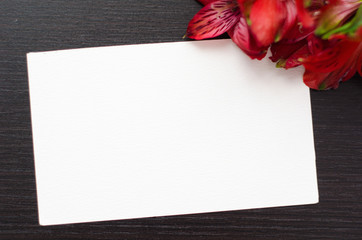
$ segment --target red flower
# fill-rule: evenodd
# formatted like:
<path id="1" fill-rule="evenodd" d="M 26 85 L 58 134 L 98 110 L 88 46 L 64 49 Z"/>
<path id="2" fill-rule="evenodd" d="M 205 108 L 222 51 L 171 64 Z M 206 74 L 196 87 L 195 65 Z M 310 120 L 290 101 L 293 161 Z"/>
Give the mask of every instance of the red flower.
<path id="1" fill-rule="evenodd" d="M 252 58 L 262 59 L 266 54 L 267 49 L 271 46 L 272 55 L 270 59 L 277 63 L 277 67 L 290 68 L 303 64 L 305 68 L 303 79 L 306 85 L 314 89 L 324 89 L 337 88 L 340 82 L 348 80 L 357 72 L 362 76 L 362 0 L 228 0 L 199 0 L 204 6 L 189 23 L 186 36 L 195 39 L 213 38 L 227 32 L 233 41 L 246 53 Z"/>
<path id="2" fill-rule="evenodd" d="M 351 40 L 344 36 L 339 36 L 338 38 L 329 40 L 322 40 L 315 38 L 311 51 L 313 53 L 301 61 L 306 69 L 304 75 L 303 79 L 306 85 L 314 89 L 323 90 L 333 88 L 337 88 L 340 82 L 348 80 L 358 72 L 362 77 L 362 42 Z M 362 33 L 362 27 L 359 32 Z"/>
<path id="3" fill-rule="evenodd" d="M 227 32 L 234 42 L 245 52 L 252 58 L 262 59 L 266 54 L 268 48 L 273 41 L 278 41 L 296 24 L 297 16 L 293 0 L 204 0 L 200 0 L 201 3 L 206 4 L 194 17 L 189 23 L 186 36 L 195 39 L 203 39 L 215 37 Z"/>
<path id="4" fill-rule="evenodd" d="M 277 67 L 291 68 L 303 64 L 305 68 L 305 72 L 303 78 L 305 84 L 311 88 L 321 90 L 333 88 L 337 88 L 340 82 L 345 81 L 352 77 L 357 71 L 362 75 L 362 42 L 362 7 L 357 12 L 357 8 L 362 4 L 360 0 L 354 0 L 348 1 L 336 0 L 325 6 L 320 2 L 316 1 L 299 17 L 301 19 L 305 17 L 304 13 L 311 14 L 307 16 L 308 21 L 302 20 L 303 27 L 311 19 L 312 25 L 307 24 L 307 28 L 302 27 L 299 31 L 296 27 L 282 41 L 272 44 L 271 49 L 272 54 L 271 61 L 277 61 Z M 313 26 L 317 26 L 315 31 Z M 314 10 L 314 14 L 310 13 Z"/>
<path id="5" fill-rule="evenodd" d="M 315 29 L 314 18 L 320 10 L 324 5 L 324 1 L 320 0 L 308 0 L 308 9 L 304 8 L 305 2 L 304 0 L 296 0 L 296 6 L 293 6 L 298 13 L 298 22 L 293 25 L 292 29 L 285 34 L 283 39 L 279 42 L 271 44 L 271 49 L 272 55 L 270 58 L 273 62 L 277 62 L 277 67 L 282 67 L 287 69 L 301 65 L 300 59 L 305 58 L 311 54 L 310 49 L 311 39 L 314 39 L 313 33 Z"/>
<path id="6" fill-rule="evenodd" d="M 306 70 L 303 79 L 306 85 L 314 89 L 324 89 L 337 88 L 340 82 L 348 80 L 358 72 L 362 77 L 362 11 L 361 0 L 335 0 L 321 9 L 321 14 L 318 20 L 315 34 L 322 37 L 322 40 L 315 37 L 309 44 L 310 56 L 300 59 Z"/>
<path id="7" fill-rule="evenodd" d="M 200 2 L 203 2 L 208 4 L 198 12 L 190 22 L 187 31 L 186 36 L 198 40 L 208 38 L 212 38 L 220 35 L 226 32 L 232 28 L 236 24 L 240 17 L 240 11 L 238 6 L 236 2 L 232 0 L 211 0 L 207 1 L 205 0 Z"/>

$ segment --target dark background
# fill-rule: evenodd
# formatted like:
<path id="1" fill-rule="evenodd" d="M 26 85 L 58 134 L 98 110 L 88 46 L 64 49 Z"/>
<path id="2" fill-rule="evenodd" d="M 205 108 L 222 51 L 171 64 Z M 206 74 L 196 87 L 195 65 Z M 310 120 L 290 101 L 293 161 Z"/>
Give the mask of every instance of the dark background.
<path id="1" fill-rule="evenodd" d="M 43 227 L 38 226 L 35 180 L 33 158 L 26 62 L 26 52 L 141 43 L 181 41 L 189 20 L 202 6 L 194 0 L 72 0 L 1 0 L 0 5 L 0 239 L 193 239 L 362 239 L 362 84 L 361 77 L 357 76 L 345 83 L 337 90 L 321 92 L 311 91 L 313 117 L 320 197 L 320 203 L 315 205 L 191 215 L 57 226 Z"/>

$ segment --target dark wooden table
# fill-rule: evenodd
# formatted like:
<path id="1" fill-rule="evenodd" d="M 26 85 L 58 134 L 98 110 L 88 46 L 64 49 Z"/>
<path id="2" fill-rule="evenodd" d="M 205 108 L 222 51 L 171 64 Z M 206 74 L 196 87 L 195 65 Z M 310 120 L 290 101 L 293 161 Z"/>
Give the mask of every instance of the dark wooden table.
<path id="1" fill-rule="evenodd" d="M 356 76 L 337 90 L 323 92 L 311 91 L 320 198 L 320 203 L 315 205 L 179 216 L 44 227 L 38 226 L 36 196 L 27 77 L 26 52 L 35 51 L 156 42 L 182 41 L 188 21 L 202 6 L 194 0 L 61 0 L 1 0 L 0 5 L 0 239 L 200 239 L 356 239 L 362 239 L 362 78 Z"/>

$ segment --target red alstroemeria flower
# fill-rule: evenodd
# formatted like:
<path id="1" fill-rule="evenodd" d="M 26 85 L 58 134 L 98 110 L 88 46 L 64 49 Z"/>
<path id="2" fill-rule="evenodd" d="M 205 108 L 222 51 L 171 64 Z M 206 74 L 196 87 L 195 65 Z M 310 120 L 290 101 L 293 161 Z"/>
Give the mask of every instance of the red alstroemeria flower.
<path id="1" fill-rule="evenodd" d="M 313 33 L 315 29 L 315 18 L 318 14 L 317 14 L 324 5 L 326 1 L 320 0 L 309 0 L 306 3 L 305 0 L 296 0 L 296 5 L 291 6 L 293 10 L 298 12 L 298 23 L 293 25 L 292 29 L 284 35 L 282 40 L 278 42 L 271 45 L 271 51 L 272 55 L 270 58 L 273 62 L 277 62 L 277 67 L 282 67 L 286 69 L 295 67 L 301 65 L 300 59 L 303 59 L 307 57 L 311 54 L 309 45 L 311 41 L 307 39 L 311 39 L 314 38 Z M 307 8 L 303 7 L 306 5 Z"/>
<path id="2" fill-rule="evenodd" d="M 193 39 L 203 39 L 215 37 L 227 32 L 233 41 L 245 52 L 252 58 L 262 59 L 266 54 L 266 52 L 272 42 L 278 41 L 296 24 L 297 17 L 294 0 L 198 0 L 205 5 L 194 17 L 189 23 L 186 36 Z"/>
<path id="3" fill-rule="evenodd" d="M 362 77 L 362 42 L 349 39 L 345 36 L 339 35 L 332 39 L 328 40 L 321 40 L 314 37 L 314 42 L 312 45 L 312 54 L 301 61 L 305 68 L 303 79 L 306 85 L 314 89 L 323 90 L 333 88 L 337 88 L 340 82 L 348 80 L 358 72 Z M 362 36 L 362 26 L 358 31 Z"/>
<path id="4" fill-rule="evenodd" d="M 361 0 L 333 0 L 321 9 L 321 13 L 317 20 L 317 28 L 314 35 L 309 39 L 308 44 L 309 55 L 306 57 L 301 56 L 300 60 L 306 69 L 303 78 L 305 84 L 314 89 L 325 90 L 323 89 L 337 88 L 340 82 L 348 80 L 358 72 L 362 77 L 362 11 Z"/>
<path id="5" fill-rule="evenodd" d="M 241 15 L 240 10 L 236 2 L 232 0 L 203 0 L 202 3 L 206 3 L 205 7 L 200 10 L 194 17 L 190 22 L 187 31 L 186 36 L 198 40 L 208 38 L 212 38 L 220 35 L 226 32 L 232 28 L 238 21 Z"/>
<path id="6" fill-rule="evenodd" d="M 204 6 L 189 23 L 186 36 L 195 39 L 213 38 L 227 32 L 232 40 L 246 53 L 252 58 L 262 59 L 266 54 L 267 49 L 271 46 L 272 55 L 270 59 L 277 63 L 277 67 L 290 68 L 303 64 L 305 71 L 303 80 L 308 87 L 315 89 L 324 89 L 337 88 L 341 81 L 346 81 L 358 72 L 362 77 L 362 0 L 229 0 L 199 0 Z"/>
<path id="7" fill-rule="evenodd" d="M 262 59 L 266 54 L 266 47 L 262 46 L 256 42 L 247 24 L 246 19 L 241 12 L 237 0 L 200 0 L 198 1 L 205 5 L 194 17 L 189 23 L 186 35 L 187 37 L 198 40 L 203 39 L 216 37 L 227 32 L 234 42 L 245 52 L 252 58 Z"/>
<path id="8" fill-rule="evenodd" d="M 277 67 L 291 68 L 303 64 L 306 69 L 303 78 L 305 84 L 311 88 L 320 90 L 324 89 L 337 88 L 341 81 L 345 81 L 352 77 L 358 71 L 361 75 L 362 57 L 362 48 L 361 44 L 362 36 L 362 7 L 356 10 L 362 1 L 358 0 L 359 4 L 356 4 L 357 0 L 353 0 L 346 4 L 346 1 L 337 0 L 330 3 L 332 5 L 325 5 L 321 2 L 316 0 L 308 7 L 306 13 L 310 14 L 313 10 L 315 14 L 310 15 L 313 25 L 305 27 L 305 22 L 302 21 L 302 26 L 301 30 L 296 27 L 281 41 L 277 43 L 273 43 L 271 47 L 272 56 L 270 58 L 272 61 L 277 62 Z M 338 7 L 334 4 L 343 4 L 343 6 Z M 334 12 L 338 10 L 341 12 L 339 15 Z M 298 15 L 299 19 L 305 17 Z M 313 30 L 315 25 L 317 25 L 317 29 Z"/>

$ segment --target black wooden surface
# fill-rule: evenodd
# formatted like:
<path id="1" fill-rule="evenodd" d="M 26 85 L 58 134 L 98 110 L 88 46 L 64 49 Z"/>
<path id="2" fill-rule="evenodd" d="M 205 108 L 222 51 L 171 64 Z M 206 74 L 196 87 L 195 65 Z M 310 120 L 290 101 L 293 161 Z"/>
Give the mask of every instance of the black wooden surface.
<path id="1" fill-rule="evenodd" d="M 320 203 L 315 205 L 180 216 L 44 227 L 38 225 L 30 117 L 26 62 L 26 52 L 35 51 L 156 42 L 181 41 L 188 22 L 201 6 L 194 0 L 65 0 L 1 0 L 0 5 L 0 239 L 211 239 L 362 239 L 362 82 L 359 76 L 342 85 L 338 90 L 322 92 L 311 91 L 320 198 Z"/>

